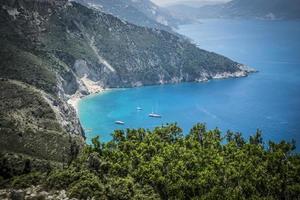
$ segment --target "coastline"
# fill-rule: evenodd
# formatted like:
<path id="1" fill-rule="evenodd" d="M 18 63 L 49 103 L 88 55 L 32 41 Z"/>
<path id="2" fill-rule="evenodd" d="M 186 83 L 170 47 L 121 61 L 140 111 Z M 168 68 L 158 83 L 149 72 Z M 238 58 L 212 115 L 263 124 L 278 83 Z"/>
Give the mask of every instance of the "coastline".
<path id="1" fill-rule="evenodd" d="M 83 95 L 78 92 L 75 93 L 77 94 L 72 95 L 67 102 L 68 104 L 72 106 L 75 110 L 78 115 L 78 106 L 79 102 L 83 96 Z"/>
<path id="2" fill-rule="evenodd" d="M 98 82 L 95 82 L 87 78 L 87 76 L 84 76 L 84 77 L 80 79 L 81 85 L 86 89 L 84 90 L 88 92 L 84 94 L 79 90 L 74 94 L 70 96 L 67 102 L 70 105 L 74 108 L 77 114 L 78 114 L 79 110 L 79 101 L 83 98 L 91 95 L 103 93 L 104 92 L 113 89 L 111 88 L 105 88 L 101 86 L 100 86 Z M 226 79 L 233 78 L 239 78 L 246 77 L 250 74 L 253 73 L 258 72 L 257 70 L 248 66 L 240 64 L 238 67 L 239 67 L 241 71 L 239 71 L 232 73 L 225 72 L 216 74 L 210 78 L 206 77 L 195 80 L 193 81 L 197 83 L 206 82 L 210 80 Z M 174 81 L 174 80 L 170 82 L 163 82 L 163 81 L 157 84 L 152 84 L 155 85 L 173 84 L 176 83 L 184 83 L 180 81 Z M 135 86 L 138 87 L 144 86 L 146 85 L 141 85 L 139 86 Z"/>
<path id="3" fill-rule="evenodd" d="M 95 82 L 87 78 L 87 75 L 84 76 L 84 77 L 80 79 L 80 85 L 85 89 L 83 90 L 78 90 L 75 94 L 71 95 L 67 101 L 68 104 L 72 106 L 75 110 L 78 115 L 79 109 L 78 111 L 79 101 L 84 97 L 93 94 L 98 94 L 103 92 L 107 90 L 108 89 L 104 89 L 101 85 L 100 87 L 99 82 Z M 84 91 L 84 95 L 83 93 L 82 91 Z"/>

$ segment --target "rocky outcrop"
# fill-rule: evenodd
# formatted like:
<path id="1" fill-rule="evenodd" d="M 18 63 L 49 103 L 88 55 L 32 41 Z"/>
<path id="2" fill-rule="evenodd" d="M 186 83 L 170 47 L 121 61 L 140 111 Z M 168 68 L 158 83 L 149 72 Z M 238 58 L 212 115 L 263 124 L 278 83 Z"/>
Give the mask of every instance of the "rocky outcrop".
<path id="1" fill-rule="evenodd" d="M 68 198 L 65 190 L 50 191 L 46 191 L 43 187 L 39 186 L 32 186 L 32 187 L 24 189 L 4 189 L 0 190 L 0 198 L 3 200 L 76 200 L 76 198 Z"/>

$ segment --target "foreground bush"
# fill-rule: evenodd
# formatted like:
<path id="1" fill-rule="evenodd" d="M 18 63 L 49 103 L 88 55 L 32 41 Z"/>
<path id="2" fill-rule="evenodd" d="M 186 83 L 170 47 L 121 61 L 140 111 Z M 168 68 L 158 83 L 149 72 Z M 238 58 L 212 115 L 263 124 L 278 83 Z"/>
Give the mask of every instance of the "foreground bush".
<path id="1" fill-rule="evenodd" d="M 22 175 L 14 177 L 12 180 L 12 186 L 15 188 L 27 188 L 33 185 L 37 185 L 42 184 L 44 179 L 46 175 L 47 174 L 45 174 L 38 172 L 33 172 L 31 173 Z"/>
<path id="2" fill-rule="evenodd" d="M 260 130 L 246 141 L 241 134 L 228 131 L 224 136 L 218 129 L 207 131 L 205 125 L 199 124 L 193 127 L 188 135 L 183 136 L 182 131 L 175 123 L 164 127 L 159 127 L 152 131 L 142 129 L 134 130 L 129 129 L 125 131 L 118 130 L 114 132 L 112 141 L 107 143 L 101 143 L 97 137 L 92 140 L 92 145 L 88 145 L 81 154 L 67 168 L 54 170 L 42 180 L 49 189 L 66 189 L 69 196 L 84 199 L 92 198 L 99 199 L 300 199 L 300 156 L 294 152 L 295 144 L 283 141 L 278 143 L 270 142 L 264 144 Z"/>

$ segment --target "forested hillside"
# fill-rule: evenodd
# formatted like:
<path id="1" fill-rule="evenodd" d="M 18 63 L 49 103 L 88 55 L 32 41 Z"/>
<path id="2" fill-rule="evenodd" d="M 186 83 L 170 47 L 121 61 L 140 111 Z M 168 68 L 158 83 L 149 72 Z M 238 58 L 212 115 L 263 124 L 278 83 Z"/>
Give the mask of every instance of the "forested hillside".
<path id="1" fill-rule="evenodd" d="M 54 190 L 66 190 L 69 197 L 80 199 L 179 199 L 300 199 L 300 155 L 294 153 L 294 142 L 288 143 L 284 141 L 278 143 L 262 141 L 262 132 L 258 131 L 251 137 L 246 139 L 239 133 L 229 132 L 222 134 L 218 129 L 207 130 L 204 124 L 198 124 L 193 127 L 188 135 L 183 136 L 181 128 L 174 124 L 165 126 L 158 127 L 152 131 L 142 129 L 122 131 L 118 130 L 113 133 L 113 140 L 107 143 L 100 143 L 98 137 L 92 140 L 92 145 L 86 146 L 80 156 L 69 165 L 62 169 L 50 170 L 46 173 L 34 172 L 12 178 L 5 182 L 15 188 L 26 188 L 32 185 L 40 185 L 39 189 L 45 195 Z"/>

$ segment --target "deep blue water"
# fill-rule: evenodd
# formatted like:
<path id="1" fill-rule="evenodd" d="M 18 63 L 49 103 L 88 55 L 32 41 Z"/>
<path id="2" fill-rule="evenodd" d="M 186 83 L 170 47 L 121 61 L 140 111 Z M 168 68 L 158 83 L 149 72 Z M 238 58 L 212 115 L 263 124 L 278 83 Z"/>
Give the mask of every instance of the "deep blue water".
<path id="1" fill-rule="evenodd" d="M 277 141 L 284 139 L 288 140 L 295 139 L 300 146 L 300 21 L 261 21 L 239 20 L 205 20 L 200 23 L 181 26 L 179 32 L 189 37 L 201 48 L 219 53 L 239 62 L 256 68 L 260 71 L 245 78 L 210 81 L 206 83 L 188 83 L 172 85 L 144 87 L 109 91 L 99 95 L 90 96 L 80 101 L 79 108 L 80 120 L 85 128 L 93 128 L 91 132 L 86 132 L 88 140 L 99 134 L 103 142 L 111 139 L 110 133 L 115 129 L 126 128 L 136 128 L 140 127 L 149 128 L 169 122 L 177 122 L 187 132 L 196 122 L 205 122 L 209 128 L 219 127 L 223 131 L 229 129 L 242 132 L 246 138 L 255 132 L 257 128 L 262 129 L 265 140 L 271 139 Z M 152 109 L 162 115 L 162 119 L 152 119 L 147 116 Z M 125 122 L 125 126 L 115 125 L 114 120 L 121 120 Z M 136 111 L 137 106 L 143 107 L 143 111 Z"/>

